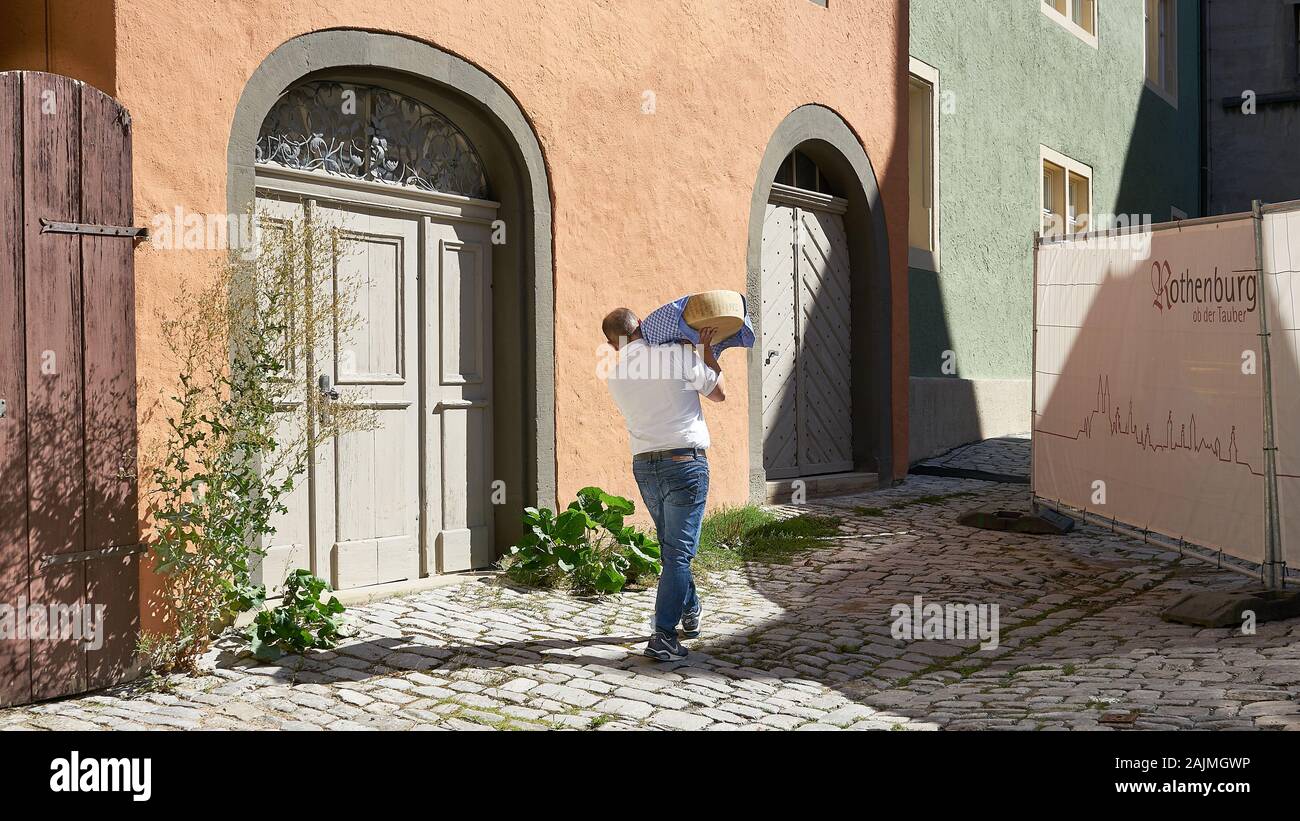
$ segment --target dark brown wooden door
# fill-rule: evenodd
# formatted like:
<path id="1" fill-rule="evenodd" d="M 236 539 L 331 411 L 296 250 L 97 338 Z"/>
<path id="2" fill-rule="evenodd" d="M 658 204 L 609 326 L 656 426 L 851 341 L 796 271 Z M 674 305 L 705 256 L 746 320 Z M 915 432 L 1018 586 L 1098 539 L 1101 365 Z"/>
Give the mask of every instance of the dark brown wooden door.
<path id="1" fill-rule="evenodd" d="M 0 72 L 0 398 L 6 405 L 0 420 L 0 606 L 9 606 L 13 626 L 25 621 L 29 629 L 0 639 L 0 705 L 51 698 L 105 686 L 127 676 L 132 664 L 139 619 L 133 241 L 128 238 L 42 231 L 42 218 L 59 222 L 122 226 L 132 224 L 130 119 L 115 99 L 70 78 L 38 72 Z"/>

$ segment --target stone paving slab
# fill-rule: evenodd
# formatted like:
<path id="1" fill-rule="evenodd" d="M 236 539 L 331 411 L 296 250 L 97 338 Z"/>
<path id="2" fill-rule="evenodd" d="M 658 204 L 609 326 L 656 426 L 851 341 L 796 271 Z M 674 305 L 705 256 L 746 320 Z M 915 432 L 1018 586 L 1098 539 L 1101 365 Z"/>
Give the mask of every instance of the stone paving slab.
<path id="1" fill-rule="evenodd" d="M 1300 729 L 1300 619 L 1260 624 L 1256 635 L 1167 624 L 1157 612 L 1189 588 L 1231 589 L 1249 581 L 1191 558 L 1085 526 L 1061 538 L 980 531 L 955 525 L 956 515 L 973 506 L 1027 509 L 1028 488 L 970 480 L 914 476 L 895 488 L 781 510 L 842 516 L 841 536 L 787 564 L 754 564 L 699 579 L 705 610 L 704 632 L 683 662 L 659 665 L 640 656 L 654 602 L 650 589 L 595 601 L 515 588 L 496 576 L 350 610 L 358 634 L 339 649 L 262 665 L 238 654 L 235 642 L 222 642 L 206 659 L 202 676 L 173 678 L 166 693 L 131 687 L 0 711 L 0 729 L 600 729 L 771 730 L 1092 729 Z M 916 595 L 931 604 L 998 605 L 999 646 L 981 650 L 979 639 L 944 637 L 907 641 L 893 637 L 891 608 L 913 606 Z M 1004 473 L 1017 457 L 994 455 L 1012 444 L 984 444 L 965 461 Z M 1132 710 L 1139 715 L 1131 726 L 1106 724 L 1106 713 Z"/>
<path id="2" fill-rule="evenodd" d="M 944 467 L 983 471 L 989 473 L 1028 477 L 1030 473 L 1030 437 L 1028 432 L 990 439 L 958 447 L 941 455 L 923 461 L 918 464 L 933 467 Z"/>

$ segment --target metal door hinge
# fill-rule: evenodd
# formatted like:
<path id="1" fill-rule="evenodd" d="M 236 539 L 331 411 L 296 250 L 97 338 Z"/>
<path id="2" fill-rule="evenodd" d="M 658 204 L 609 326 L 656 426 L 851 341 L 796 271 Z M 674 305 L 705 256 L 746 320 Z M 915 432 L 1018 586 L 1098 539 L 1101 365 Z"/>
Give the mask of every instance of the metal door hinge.
<path id="1" fill-rule="evenodd" d="M 81 551 L 71 553 L 46 555 L 41 560 L 41 565 L 45 567 L 75 563 L 98 559 L 125 556 L 142 552 L 147 548 L 141 543 L 135 543 Z"/>
<path id="2" fill-rule="evenodd" d="M 103 225 L 86 223 L 56 221 L 41 217 L 41 233 L 57 233 L 81 235 L 132 238 L 136 240 L 142 240 L 148 238 L 148 229 L 143 227 Z"/>

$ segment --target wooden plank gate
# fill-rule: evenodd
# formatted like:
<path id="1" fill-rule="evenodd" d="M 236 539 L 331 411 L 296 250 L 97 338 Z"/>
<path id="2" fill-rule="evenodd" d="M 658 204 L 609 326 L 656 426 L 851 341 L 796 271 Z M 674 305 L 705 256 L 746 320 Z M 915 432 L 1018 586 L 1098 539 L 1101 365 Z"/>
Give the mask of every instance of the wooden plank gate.
<path id="1" fill-rule="evenodd" d="M 139 621 L 133 241 L 129 232 L 108 232 L 95 226 L 128 226 L 133 220 L 130 119 L 125 109 L 109 96 L 70 78 L 38 72 L 0 72 L 0 399 L 4 404 L 0 417 L 0 706 L 51 698 L 103 687 L 131 673 Z"/>

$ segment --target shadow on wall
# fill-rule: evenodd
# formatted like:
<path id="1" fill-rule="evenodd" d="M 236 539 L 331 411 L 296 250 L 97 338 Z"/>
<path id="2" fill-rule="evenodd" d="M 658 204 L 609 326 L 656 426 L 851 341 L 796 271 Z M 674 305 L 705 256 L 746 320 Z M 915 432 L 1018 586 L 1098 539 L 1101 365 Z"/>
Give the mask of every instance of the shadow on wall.
<path id="1" fill-rule="evenodd" d="M 910 400 L 910 462 L 914 463 L 959 445 L 1011 431 L 1003 429 L 1012 420 L 991 419 L 987 415 L 999 406 L 999 391 L 1013 389 L 1013 385 L 962 379 L 961 356 L 956 356 L 950 374 L 943 365 L 956 349 L 948 319 L 948 301 L 941 274 L 909 267 L 909 305 L 913 321 L 910 336 L 912 358 Z M 1199 213 L 1197 170 L 1199 159 L 1195 94 L 1184 94 L 1184 108 L 1175 108 L 1144 85 L 1138 91 L 1137 108 L 1130 129 L 1113 205 L 1106 205 L 1121 214 L 1150 215 L 1152 223 L 1171 220 L 1171 207 L 1177 207 L 1192 217 Z M 1016 243 L 1022 243 L 1026 289 L 1032 273 L 1032 246 L 1027 238 L 1035 228 L 1027 211 L 1024 231 L 1016 233 Z M 1184 22 L 1183 36 L 1195 39 L 1195 14 Z M 1197 83 L 1194 75 L 1183 77 L 1184 86 Z M 1094 164 L 1101 158 L 1077 157 Z M 1069 146 L 1052 146 L 1069 152 Z"/>
<path id="2" fill-rule="evenodd" d="M 962 375 L 960 358 L 956 355 L 940 273 L 909 267 L 909 313 L 914 320 L 910 327 L 911 375 L 909 381 L 909 466 L 959 446 L 986 438 L 975 383 Z"/>
<path id="3" fill-rule="evenodd" d="M 1150 214 L 1153 224 L 1172 220 L 1171 208 L 1176 207 L 1191 217 L 1200 216 L 1200 202 L 1198 176 L 1199 156 L 1199 128 L 1196 116 L 1175 108 L 1146 86 L 1141 89 L 1114 202 L 1116 214 Z"/>

